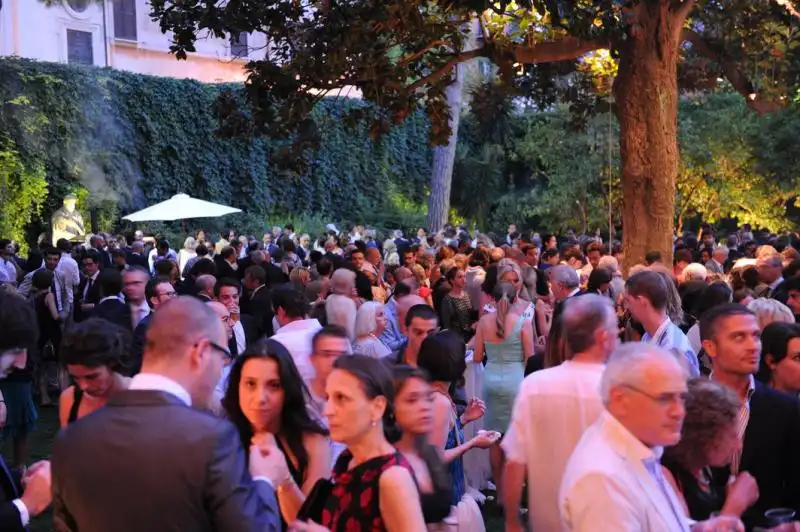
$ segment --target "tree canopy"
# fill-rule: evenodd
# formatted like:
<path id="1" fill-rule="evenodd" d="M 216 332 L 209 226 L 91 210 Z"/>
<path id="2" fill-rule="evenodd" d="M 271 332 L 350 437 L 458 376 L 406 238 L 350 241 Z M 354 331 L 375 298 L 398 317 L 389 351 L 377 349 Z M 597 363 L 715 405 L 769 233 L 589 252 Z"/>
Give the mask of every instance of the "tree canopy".
<path id="1" fill-rule="evenodd" d="M 792 23 L 795 11 L 788 0 L 733 1 L 703 0 L 499 0 L 443 0 L 420 2 L 401 0 L 281 0 L 210 2 L 203 0 L 152 0 L 152 15 L 165 31 L 173 32 L 172 50 L 180 58 L 193 51 L 196 40 L 209 33 L 223 39 L 244 32 L 264 32 L 271 38 L 265 57 L 248 63 L 248 107 L 242 110 L 231 100 L 223 101 L 219 111 L 229 133 L 254 133 L 285 137 L 298 132 L 301 141 L 317 141 L 317 131 L 308 116 L 320 98 L 353 86 L 377 106 L 370 117 L 374 134 L 387 131 L 390 125 L 402 121 L 420 104 L 425 106 L 434 125 L 430 133 L 432 142 L 445 144 L 449 134 L 444 88 L 451 80 L 454 64 L 481 56 L 495 64 L 506 87 L 515 94 L 528 97 L 543 107 L 564 98 L 584 113 L 609 94 L 608 80 L 625 45 L 658 9 L 674 23 L 662 30 L 677 32 L 683 60 L 680 75 L 683 88 L 706 89 L 717 86 L 723 77 L 759 112 L 779 108 L 798 77 L 797 28 Z M 464 50 L 464 40 L 473 22 L 480 24 L 481 36 L 475 49 Z"/>
<path id="2" fill-rule="evenodd" d="M 627 267 L 642 259 L 647 250 L 660 250 L 668 260 L 671 256 L 674 225 L 676 179 L 679 171 L 677 115 L 679 89 L 706 90 L 729 83 L 758 114 L 779 109 L 787 102 L 798 81 L 797 12 L 789 0 L 430 0 L 422 2 L 400 0 L 280 0 L 209 2 L 205 0 L 152 0 L 152 15 L 173 38 L 172 50 L 179 58 L 194 50 L 196 39 L 209 34 L 222 38 L 246 32 L 265 32 L 271 39 L 264 58 L 249 61 L 246 106 L 240 107 L 232 96 L 221 98 L 218 113 L 223 134 L 264 134 L 294 141 L 282 148 L 282 154 L 300 160 L 320 138 L 310 112 L 323 96 L 354 86 L 376 106 L 350 114 L 350 120 L 368 119 L 373 136 L 381 135 L 423 105 L 431 121 L 430 142 L 444 146 L 451 135 L 445 89 L 452 81 L 455 64 L 482 57 L 495 65 L 502 88 L 545 109 L 559 102 L 568 102 L 575 117 L 587 118 L 597 110 L 612 109 L 618 119 L 623 211 L 622 224 L 636 231 L 624 231 Z M 465 48 L 465 41 L 477 23 L 480 37 L 474 47 Z"/>

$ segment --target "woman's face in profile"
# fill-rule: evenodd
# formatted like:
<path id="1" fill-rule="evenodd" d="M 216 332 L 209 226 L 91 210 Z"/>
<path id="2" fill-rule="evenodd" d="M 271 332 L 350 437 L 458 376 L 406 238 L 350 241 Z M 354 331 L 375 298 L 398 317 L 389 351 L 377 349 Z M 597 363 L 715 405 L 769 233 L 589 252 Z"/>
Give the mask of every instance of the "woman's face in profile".
<path id="1" fill-rule="evenodd" d="M 401 429 L 415 435 L 428 434 L 432 428 L 432 419 L 433 391 L 429 383 L 419 378 L 408 378 L 403 385 L 396 397 L 395 404 L 395 412 L 396 420 Z"/>
<path id="2" fill-rule="evenodd" d="M 69 374 L 73 379 L 77 387 L 84 393 L 90 396 L 97 398 L 105 397 L 109 392 L 113 386 L 114 378 L 114 372 L 107 366 L 89 367 L 82 365 L 74 364 L 76 365 L 69 364 L 66 368 Z"/>

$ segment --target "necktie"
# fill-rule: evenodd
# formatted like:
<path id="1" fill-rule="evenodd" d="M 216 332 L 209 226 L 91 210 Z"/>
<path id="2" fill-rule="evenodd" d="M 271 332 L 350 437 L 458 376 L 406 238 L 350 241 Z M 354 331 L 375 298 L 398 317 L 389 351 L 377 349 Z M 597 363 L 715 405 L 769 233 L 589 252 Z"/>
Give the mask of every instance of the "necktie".
<path id="1" fill-rule="evenodd" d="M 88 297 L 93 285 L 93 280 L 90 276 L 86 285 L 83 296 L 84 302 L 87 302 Z"/>
<path id="2" fill-rule="evenodd" d="M 229 340 L 228 345 L 230 351 L 233 357 L 235 357 L 239 354 L 238 351 L 238 347 L 235 333 L 234 333 Z"/>
<path id="3" fill-rule="evenodd" d="M 689 532 L 685 518 L 682 512 L 677 509 L 673 502 L 673 498 L 669 496 L 672 489 L 668 487 L 664 477 L 660 462 L 657 458 L 654 457 L 644 460 L 645 467 L 650 475 L 656 483 L 670 507 L 673 515 L 680 527 L 680 531 L 685 532 Z"/>

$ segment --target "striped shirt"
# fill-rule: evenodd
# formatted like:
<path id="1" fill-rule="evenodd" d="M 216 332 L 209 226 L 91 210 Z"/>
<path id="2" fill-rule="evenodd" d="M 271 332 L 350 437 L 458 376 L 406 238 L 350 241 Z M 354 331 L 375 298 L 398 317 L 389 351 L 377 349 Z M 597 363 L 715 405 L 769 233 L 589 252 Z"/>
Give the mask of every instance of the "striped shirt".
<path id="1" fill-rule="evenodd" d="M 652 336 L 646 332 L 642 338 L 642 342 L 656 345 L 673 352 L 684 358 L 688 363 L 691 377 L 697 377 L 700 375 L 697 355 L 693 349 L 686 335 L 667 317 Z"/>
<path id="2" fill-rule="evenodd" d="M 738 475 L 740 470 L 742 453 L 745 433 L 749 421 L 750 413 L 750 400 L 755 390 L 755 382 L 753 376 L 750 375 L 748 388 L 744 399 L 739 408 L 737 416 L 737 432 L 739 439 L 742 444 L 739 448 L 739 450 L 734 456 L 731 463 L 731 475 Z"/>

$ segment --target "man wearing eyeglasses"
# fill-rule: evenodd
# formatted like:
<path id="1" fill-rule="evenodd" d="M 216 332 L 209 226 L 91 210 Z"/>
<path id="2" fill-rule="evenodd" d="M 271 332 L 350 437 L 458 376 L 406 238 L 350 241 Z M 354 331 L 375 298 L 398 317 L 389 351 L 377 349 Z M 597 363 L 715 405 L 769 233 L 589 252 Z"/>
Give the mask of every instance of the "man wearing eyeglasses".
<path id="1" fill-rule="evenodd" d="M 140 320 L 133 333 L 130 358 L 130 376 L 134 375 L 139 372 L 141 366 L 146 334 L 154 314 L 160 307 L 171 299 L 177 297 L 177 294 L 169 279 L 165 277 L 155 277 L 146 282 L 145 293 L 146 300 L 152 310 Z"/>
<path id="2" fill-rule="evenodd" d="M 236 357 L 227 347 L 228 354 L 226 362 L 222 369 L 221 376 L 215 389 L 215 396 L 212 402 L 211 408 L 213 412 L 217 413 L 221 411 L 221 401 L 227 388 L 231 366 Z M 227 341 L 230 342 L 234 335 L 233 330 L 235 323 L 227 307 L 219 302 L 213 301 L 205 304 L 219 317 L 225 328 L 227 335 Z M 229 345 L 228 343 L 223 345 Z"/>
<path id="3" fill-rule="evenodd" d="M 222 369 L 231 357 L 226 345 L 227 332 L 219 316 L 205 304 L 192 296 L 173 298 L 158 308 L 150 324 L 141 372 L 132 379 L 129 389 L 116 394 L 104 408 L 73 423 L 58 436 L 53 449 L 53 491 L 55 527 L 60 530 L 113 530 L 117 532 L 137 532 L 145 530 L 280 531 L 280 519 L 273 487 L 281 484 L 289 475 L 286 462 L 273 440 L 251 447 L 247 463 L 236 428 L 230 422 L 200 410 L 209 406 Z"/>
<path id="4" fill-rule="evenodd" d="M 742 523 L 735 517 L 721 516 L 702 523 L 690 522 L 678 497 L 665 478 L 660 463 L 663 447 L 676 444 L 680 439 L 685 412 L 684 403 L 687 392 L 687 373 L 677 355 L 652 344 L 630 343 L 622 346 L 610 358 L 600 381 L 600 395 L 606 410 L 583 435 L 568 462 L 561 484 L 559 499 L 562 530 L 574 532 L 617 531 L 668 532 L 703 532 L 716 531 L 745 532 Z"/>
<path id="5" fill-rule="evenodd" d="M 0 455 L 0 530 L 11 532 L 22 532 L 27 529 L 31 517 L 42 513 L 51 503 L 51 482 L 50 463 L 46 461 L 39 462 L 29 467 L 22 479 L 18 473 L 12 473 Z M 15 368 L 24 369 L 27 361 L 27 345 L 35 345 L 38 333 L 36 317 L 27 301 L 17 295 L 0 290 L 0 366 L 0 379 L 4 379 Z"/>

